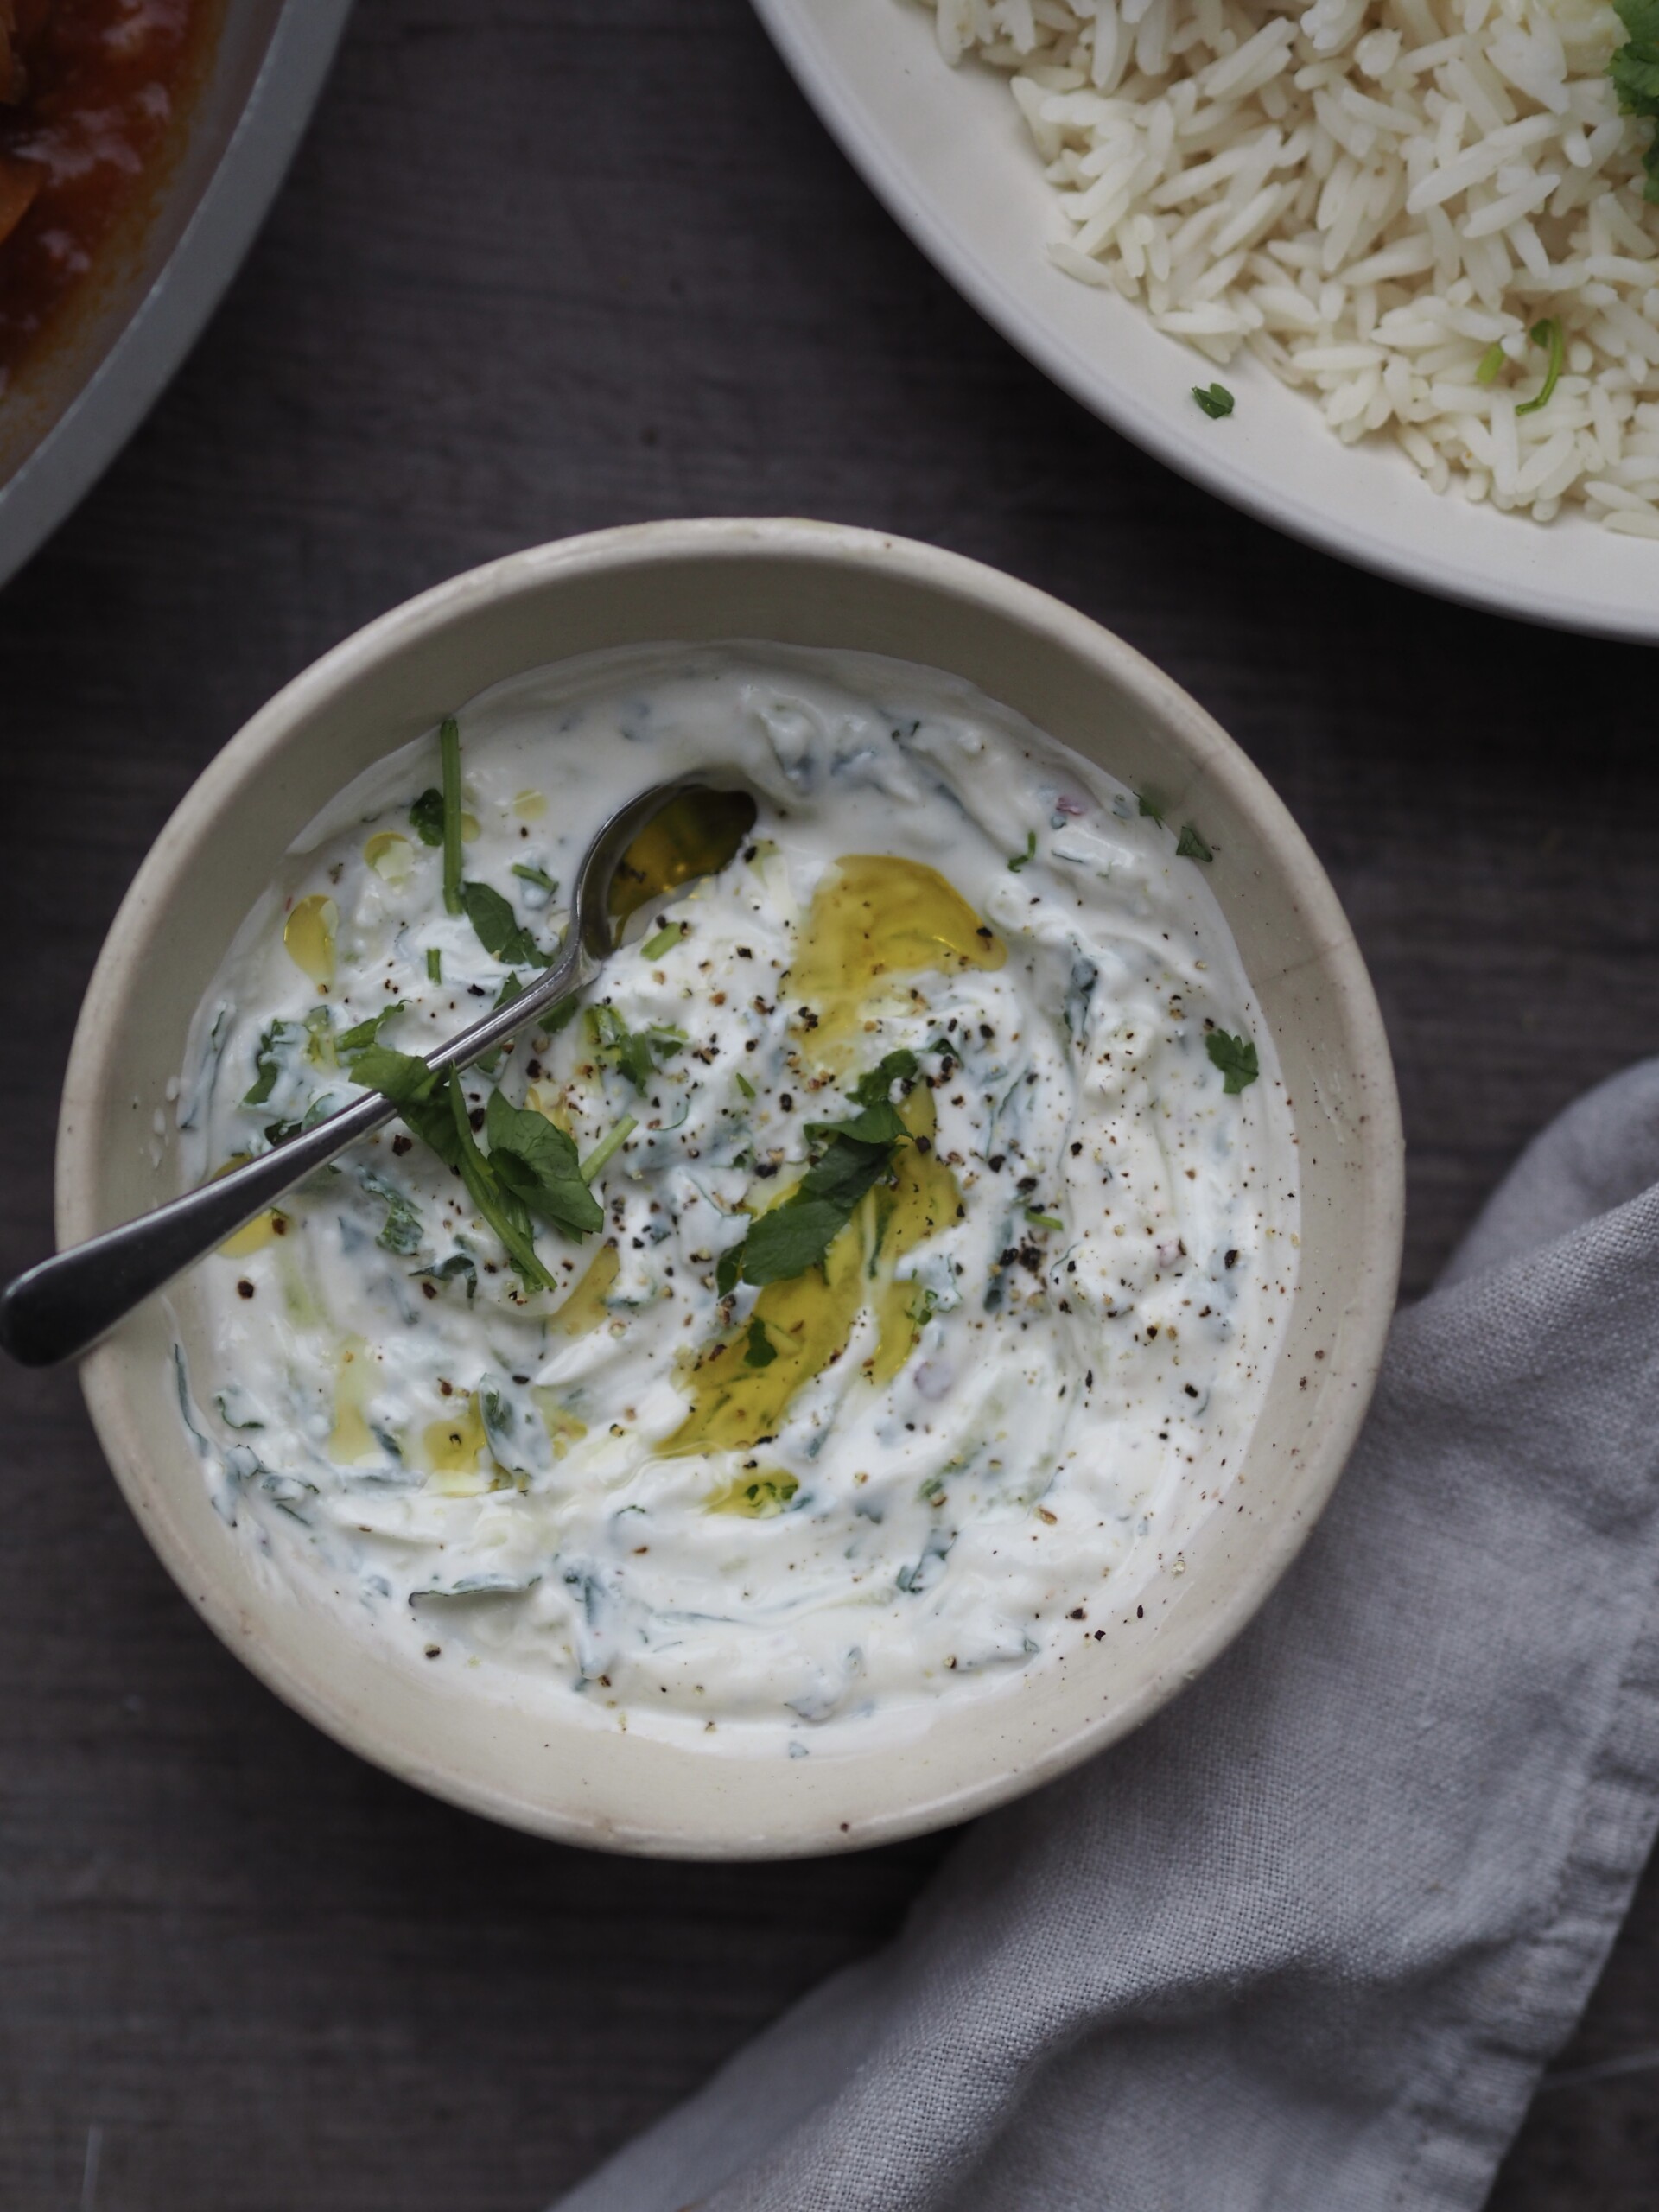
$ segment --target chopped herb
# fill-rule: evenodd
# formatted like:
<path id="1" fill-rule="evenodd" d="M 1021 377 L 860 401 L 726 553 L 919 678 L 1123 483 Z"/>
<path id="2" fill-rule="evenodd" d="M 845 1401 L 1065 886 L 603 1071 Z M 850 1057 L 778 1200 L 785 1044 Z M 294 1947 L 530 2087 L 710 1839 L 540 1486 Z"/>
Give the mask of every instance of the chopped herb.
<path id="1" fill-rule="evenodd" d="M 1617 90 L 1620 109 L 1624 114 L 1659 120 L 1659 0 L 1613 0 L 1616 11 L 1629 36 L 1628 41 L 1614 51 L 1608 64 L 1608 72 Z M 1647 176 L 1643 193 L 1649 202 L 1659 202 L 1659 134 L 1654 134 L 1643 156 Z"/>
<path id="2" fill-rule="evenodd" d="M 757 1316 L 751 1319 L 748 1326 L 744 1357 L 745 1364 L 753 1369 L 762 1369 L 772 1363 L 778 1356 L 775 1347 L 771 1344 L 764 1322 Z"/>
<path id="3" fill-rule="evenodd" d="M 1162 803 L 1153 798 L 1149 793 L 1143 791 L 1136 794 L 1138 812 L 1140 817 L 1151 819 L 1160 827 L 1165 826 L 1165 814 Z"/>
<path id="4" fill-rule="evenodd" d="M 1218 382 L 1213 382 L 1207 387 L 1192 386 L 1192 395 L 1204 412 L 1212 419 L 1223 419 L 1234 412 L 1236 403 L 1234 395 Z"/>
<path id="5" fill-rule="evenodd" d="M 448 1071 L 431 1071 L 422 1059 L 397 1052 L 376 1043 L 357 1057 L 353 1071 L 354 1081 L 391 1099 L 408 1128 L 452 1167 L 459 1168 L 460 1158 L 445 1091 L 449 1079 Z"/>
<path id="6" fill-rule="evenodd" d="M 919 1070 L 916 1054 L 907 1048 L 899 1048 L 884 1057 L 875 1068 L 868 1071 L 852 1085 L 849 1095 L 862 1107 L 887 1103 L 893 1082 L 912 1083 Z M 939 1048 L 949 1052 L 951 1048 L 946 1044 Z"/>
<path id="7" fill-rule="evenodd" d="M 460 885 L 460 901 L 480 943 L 490 955 L 509 966 L 549 966 L 551 956 L 542 953 L 529 931 L 519 925 L 511 902 L 489 885 L 467 880 Z"/>
<path id="8" fill-rule="evenodd" d="M 1545 380 L 1539 392 L 1530 400 L 1517 405 L 1515 411 L 1517 416 L 1530 415 L 1541 410 L 1552 397 L 1561 373 L 1565 359 L 1565 335 L 1560 318 L 1552 317 L 1534 324 L 1529 334 L 1533 342 L 1548 349 Z"/>
<path id="9" fill-rule="evenodd" d="M 1214 855 L 1211 849 L 1193 823 L 1188 823 L 1182 826 L 1176 849 L 1176 855 L 1205 863 L 1212 863 Z"/>
<path id="10" fill-rule="evenodd" d="M 423 1233 L 420 1212 L 403 1191 L 372 1169 L 365 1168 L 360 1178 L 365 1193 L 380 1201 L 385 1208 L 385 1218 L 376 1241 L 385 1249 L 404 1255 L 414 1254 L 421 1244 Z"/>
<path id="11" fill-rule="evenodd" d="M 404 1001 L 392 1001 L 365 1020 L 341 1034 L 336 1041 L 335 1049 L 337 1055 L 349 1061 L 377 1041 L 380 1029 L 397 1014 L 404 1010 Z"/>
<path id="12" fill-rule="evenodd" d="M 1483 355 L 1476 371 L 1476 382 L 1482 386 L 1489 386 L 1495 382 L 1503 368 L 1507 358 L 1502 341 L 1495 341 Z"/>
<path id="13" fill-rule="evenodd" d="M 461 912 L 461 765 L 458 723 L 454 717 L 446 717 L 440 727 L 440 743 L 442 775 L 442 818 L 443 855 L 443 896 L 446 911 L 454 915 Z"/>
<path id="14" fill-rule="evenodd" d="M 278 1049 L 290 1026 L 284 1021 L 277 1019 L 263 1032 L 255 1056 L 256 1080 L 240 1102 L 245 1106 L 257 1106 L 268 1101 L 282 1068 Z"/>
<path id="15" fill-rule="evenodd" d="M 580 1001 L 574 993 L 550 1014 L 543 1014 L 541 1019 L 541 1025 L 550 1035 L 560 1034 L 572 1021 L 580 1009 Z"/>
<path id="16" fill-rule="evenodd" d="M 1205 1051 L 1213 1065 L 1224 1075 L 1224 1094 L 1236 1095 L 1258 1079 L 1260 1071 L 1256 1047 L 1253 1040 L 1217 1029 L 1205 1035 Z"/>
<path id="17" fill-rule="evenodd" d="M 638 1127 L 635 1116 L 625 1115 L 612 1128 L 595 1148 L 581 1164 L 581 1172 L 585 1180 L 591 1182 Z"/>
<path id="18" fill-rule="evenodd" d="M 1008 858 L 1007 866 L 1009 872 L 1018 874 L 1027 867 L 1036 855 L 1037 839 L 1035 830 L 1028 831 L 1024 854 Z"/>
<path id="19" fill-rule="evenodd" d="M 891 1083 L 916 1070 L 913 1053 L 893 1053 L 853 1086 L 853 1096 L 863 1102 L 860 1114 L 846 1122 L 807 1124 L 808 1143 L 823 1148 L 787 1198 L 755 1220 L 742 1242 L 722 1254 L 716 1269 L 716 1289 L 727 1296 L 741 1280 L 757 1287 L 794 1277 L 821 1262 L 830 1245 L 868 1191 L 891 1173 L 893 1153 L 909 1134 L 885 1094 Z"/>
<path id="20" fill-rule="evenodd" d="M 524 863 L 513 863 L 511 872 L 513 875 L 545 891 L 550 899 L 556 895 L 559 883 L 537 867 Z"/>
<path id="21" fill-rule="evenodd" d="M 489 1096 L 485 1128 L 490 1141 L 488 1165 L 500 1184 L 534 1214 L 577 1238 L 603 1226 L 604 1214 L 584 1178 L 574 1140 L 539 1112 L 511 1107 L 499 1090 Z"/>
<path id="22" fill-rule="evenodd" d="M 444 841 L 444 800 L 442 790 L 431 786 L 418 796 L 409 809 L 409 822 L 423 842 L 430 847 L 441 846 Z"/>
<path id="23" fill-rule="evenodd" d="M 520 1192 L 507 1189 L 477 1144 L 472 1131 L 462 1084 L 450 1074 L 447 1082 L 450 1113 L 459 1156 L 456 1163 L 463 1182 L 476 1208 L 502 1243 L 527 1289 L 547 1290 L 555 1286 L 537 1256 L 527 1205 Z"/>
<path id="24" fill-rule="evenodd" d="M 475 1298 L 477 1287 L 477 1264 L 469 1254 L 456 1252 L 437 1265 L 415 1270 L 415 1279 L 429 1279 L 445 1285 L 460 1276 L 466 1277 L 468 1301 Z"/>
<path id="25" fill-rule="evenodd" d="M 753 1102 L 757 1096 L 755 1087 L 740 1071 L 736 1072 L 734 1080 L 738 1088 L 745 1098 Z"/>
<path id="26" fill-rule="evenodd" d="M 631 1032 L 612 1006 L 601 1003 L 588 1009 L 588 1022 L 596 1056 L 621 1072 L 636 1090 L 643 1093 L 658 1075 L 660 1065 L 678 1052 L 687 1040 L 683 1032 L 658 1025 L 641 1032 Z"/>
<path id="27" fill-rule="evenodd" d="M 332 1017 L 330 1008 L 324 1003 L 309 1008 L 302 1018 L 302 1026 L 308 1036 L 307 1058 L 314 1065 L 327 1067 L 338 1065 L 338 1062 L 332 1034 Z"/>
<path id="28" fill-rule="evenodd" d="M 425 956 L 426 971 L 429 980 L 435 983 L 441 983 L 442 976 L 441 948 L 429 947 Z"/>
<path id="29" fill-rule="evenodd" d="M 641 956 L 647 960 L 658 959 L 685 936 L 685 924 L 671 923 L 664 925 L 640 945 Z"/>
<path id="30" fill-rule="evenodd" d="M 1064 1230 L 1064 1222 L 1059 1218 L 1028 1206 L 1025 1211 L 1025 1218 L 1034 1225 L 1055 1231 Z"/>

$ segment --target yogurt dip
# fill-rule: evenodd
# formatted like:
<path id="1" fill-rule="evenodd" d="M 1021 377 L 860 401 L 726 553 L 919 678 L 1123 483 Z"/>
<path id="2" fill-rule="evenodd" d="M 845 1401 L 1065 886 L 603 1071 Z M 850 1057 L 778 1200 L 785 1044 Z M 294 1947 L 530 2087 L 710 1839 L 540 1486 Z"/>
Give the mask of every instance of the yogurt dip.
<path id="1" fill-rule="evenodd" d="M 585 1236 L 534 1223 L 535 1286 L 439 1154 L 396 1122 L 248 1228 L 197 1273 L 191 1357 L 177 1350 L 181 1414 L 219 1510 L 304 1600 L 352 1610 L 365 1634 L 518 1699 L 579 1700 L 597 1723 L 798 1756 L 849 1731 L 919 1725 L 937 1698 L 995 1697 L 1116 1632 L 1234 1480 L 1271 1372 L 1296 1271 L 1298 1210 L 1293 1120 L 1269 1035 L 1211 890 L 1207 841 L 957 678 L 869 656 L 736 645 L 650 648 L 563 663 L 492 690 L 460 711 L 465 878 L 494 896 L 445 909 L 435 734 L 378 763 L 312 824 L 256 905 L 200 1005 L 181 1079 L 181 1160 L 194 1182 L 358 1096 L 365 1047 L 424 1055 L 550 957 L 569 918 L 561 894 L 600 822 L 645 787 L 697 767 L 736 767 L 760 801 L 754 832 L 722 874 L 650 906 L 572 1017 L 546 1021 L 459 1080 L 480 1153 L 510 1104 L 566 1133 L 597 1203 Z M 855 1159 L 868 1185 L 802 1259 L 809 1198 Z"/>

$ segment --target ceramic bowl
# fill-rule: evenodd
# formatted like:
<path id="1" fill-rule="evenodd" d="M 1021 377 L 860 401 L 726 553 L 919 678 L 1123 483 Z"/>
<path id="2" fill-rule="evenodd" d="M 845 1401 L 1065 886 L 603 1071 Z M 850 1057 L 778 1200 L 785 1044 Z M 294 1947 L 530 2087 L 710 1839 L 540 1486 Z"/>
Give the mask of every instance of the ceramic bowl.
<path id="1" fill-rule="evenodd" d="M 140 1311 L 85 1360 L 83 1382 L 98 1433 L 129 1502 L 168 1568 L 217 1633 L 276 1693 L 341 1742 L 415 1784 L 490 1816 L 566 1841 L 658 1855 L 760 1857 L 861 1847 L 961 1820 L 1050 1778 L 1141 1722 L 1212 1660 L 1251 1618 L 1307 1535 L 1340 1472 L 1371 1391 L 1395 1297 L 1402 1221 L 1402 1144 L 1389 1056 L 1369 979 L 1331 887 L 1286 810 L 1237 747 L 1177 685 L 1093 622 L 1027 586 L 949 553 L 873 533 L 807 522 L 721 520 L 626 528 L 516 554 L 445 583 L 366 627 L 289 685 L 219 754 L 175 811 L 123 902 L 93 976 L 73 1048 L 60 1123 L 56 1223 L 66 1243 L 128 1218 L 175 1192 L 179 1178 L 168 1099 L 194 1008 L 257 890 L 321 804 L 372 762 L 430 727 L 435 708 L 574 653 L 649 641 L 742 639 L 870 651 L 937 666 L 967 678 L 1135 787 L 1154 784 L 1182 815 L 1197 811 L 1220 850 L 1211 878 L 1277 1045 L 1297 1121 L 1303 1170 L 1300 1271 L 1283 1350 L 1227 1510 L 1198 1522 L 1181 1574 L 1164 1574 L 1146 1591 L 1143 1618 L 1087 1647 L 1088 1659 L 999 1695 L 940 1705 L 911 1741 L 825 1748 L 803 1761 L 712 1751 L 621 1732 L 574 1700 L 524 1695 L 398 1658 L 289 1587 L 218 1515 L 181 1423 L 169 1345 L 198 1328 L 189 1278 Z"/>

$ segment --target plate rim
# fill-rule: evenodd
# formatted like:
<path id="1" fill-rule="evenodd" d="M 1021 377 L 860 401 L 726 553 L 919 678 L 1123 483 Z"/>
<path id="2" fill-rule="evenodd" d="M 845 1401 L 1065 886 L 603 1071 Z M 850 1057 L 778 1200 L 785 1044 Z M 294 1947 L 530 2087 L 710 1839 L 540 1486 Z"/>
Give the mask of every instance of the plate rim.
<path id="1" fill-rule="evenodd" d="M 818 28 L 812 0 L 750 0 L 753 10 L 798 89 L 861 177 L 916 246 L 995 330 L 1079 405 L 1186 480 L 1284 535 L 1391 582 L 1487 613 L 1571 633 L 1641 644 L 1659 643 L 1659 542 L 1654 543 L 1655 569 L 1648 609 L 1571 597 L 1550 583 L 1480 575 L 1460 563 L 1377 537 L 1357 535 L 1351 518 L 1265 485 L 1224 450 L 1183 438 L 1102 366 L 1090 367 L 1060 332 L 1022 306 L 993 258 L 979 251 L 912 181 Z M 1428 499 L 1435 497 L 1401 454 L 1402 480 Z M 1563 517 L 1571 527 L 1611 538 L 1587 518 Z M 1556 527 L 1504 516 L 1503 522 L 1541 531 Z M 1205 357 L 1167 340 L 1197 365 Z M 1033 263 L 1041 264 L 1041 242 L 1033 238 Z M 922 13 L 888 0 L 896 13 Z M 1350 450 L 1331 437 L 1332 454 Z M 1319 423 L 1309 402 L 1310 427 Z"/>

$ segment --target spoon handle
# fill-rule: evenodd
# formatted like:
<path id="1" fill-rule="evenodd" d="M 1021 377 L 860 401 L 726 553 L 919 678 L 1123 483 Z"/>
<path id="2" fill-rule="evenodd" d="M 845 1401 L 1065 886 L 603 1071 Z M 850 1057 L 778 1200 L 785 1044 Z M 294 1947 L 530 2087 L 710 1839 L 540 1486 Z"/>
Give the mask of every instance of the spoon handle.
<path id="1" fill-rule="evenodd" d="M 18 1276 L 0 1297 L 0 1348 L 25 1365 L 51 1365 L 86 1351 L 143 1300 L 219 1246 L 309 1175 L 324 1167 L 350 1144 L 385 1124 L 397 1110 L 385 1096 L 372 1092 L 274 1149 L 123 1225 L 56 1255 Z M 435 1070 L 464 1067 L 582 988 L 596 968 L 574 930 L 552 966 L 509 1005 L 493 1010 L 430 1054 L 425 1065 Z"/>

